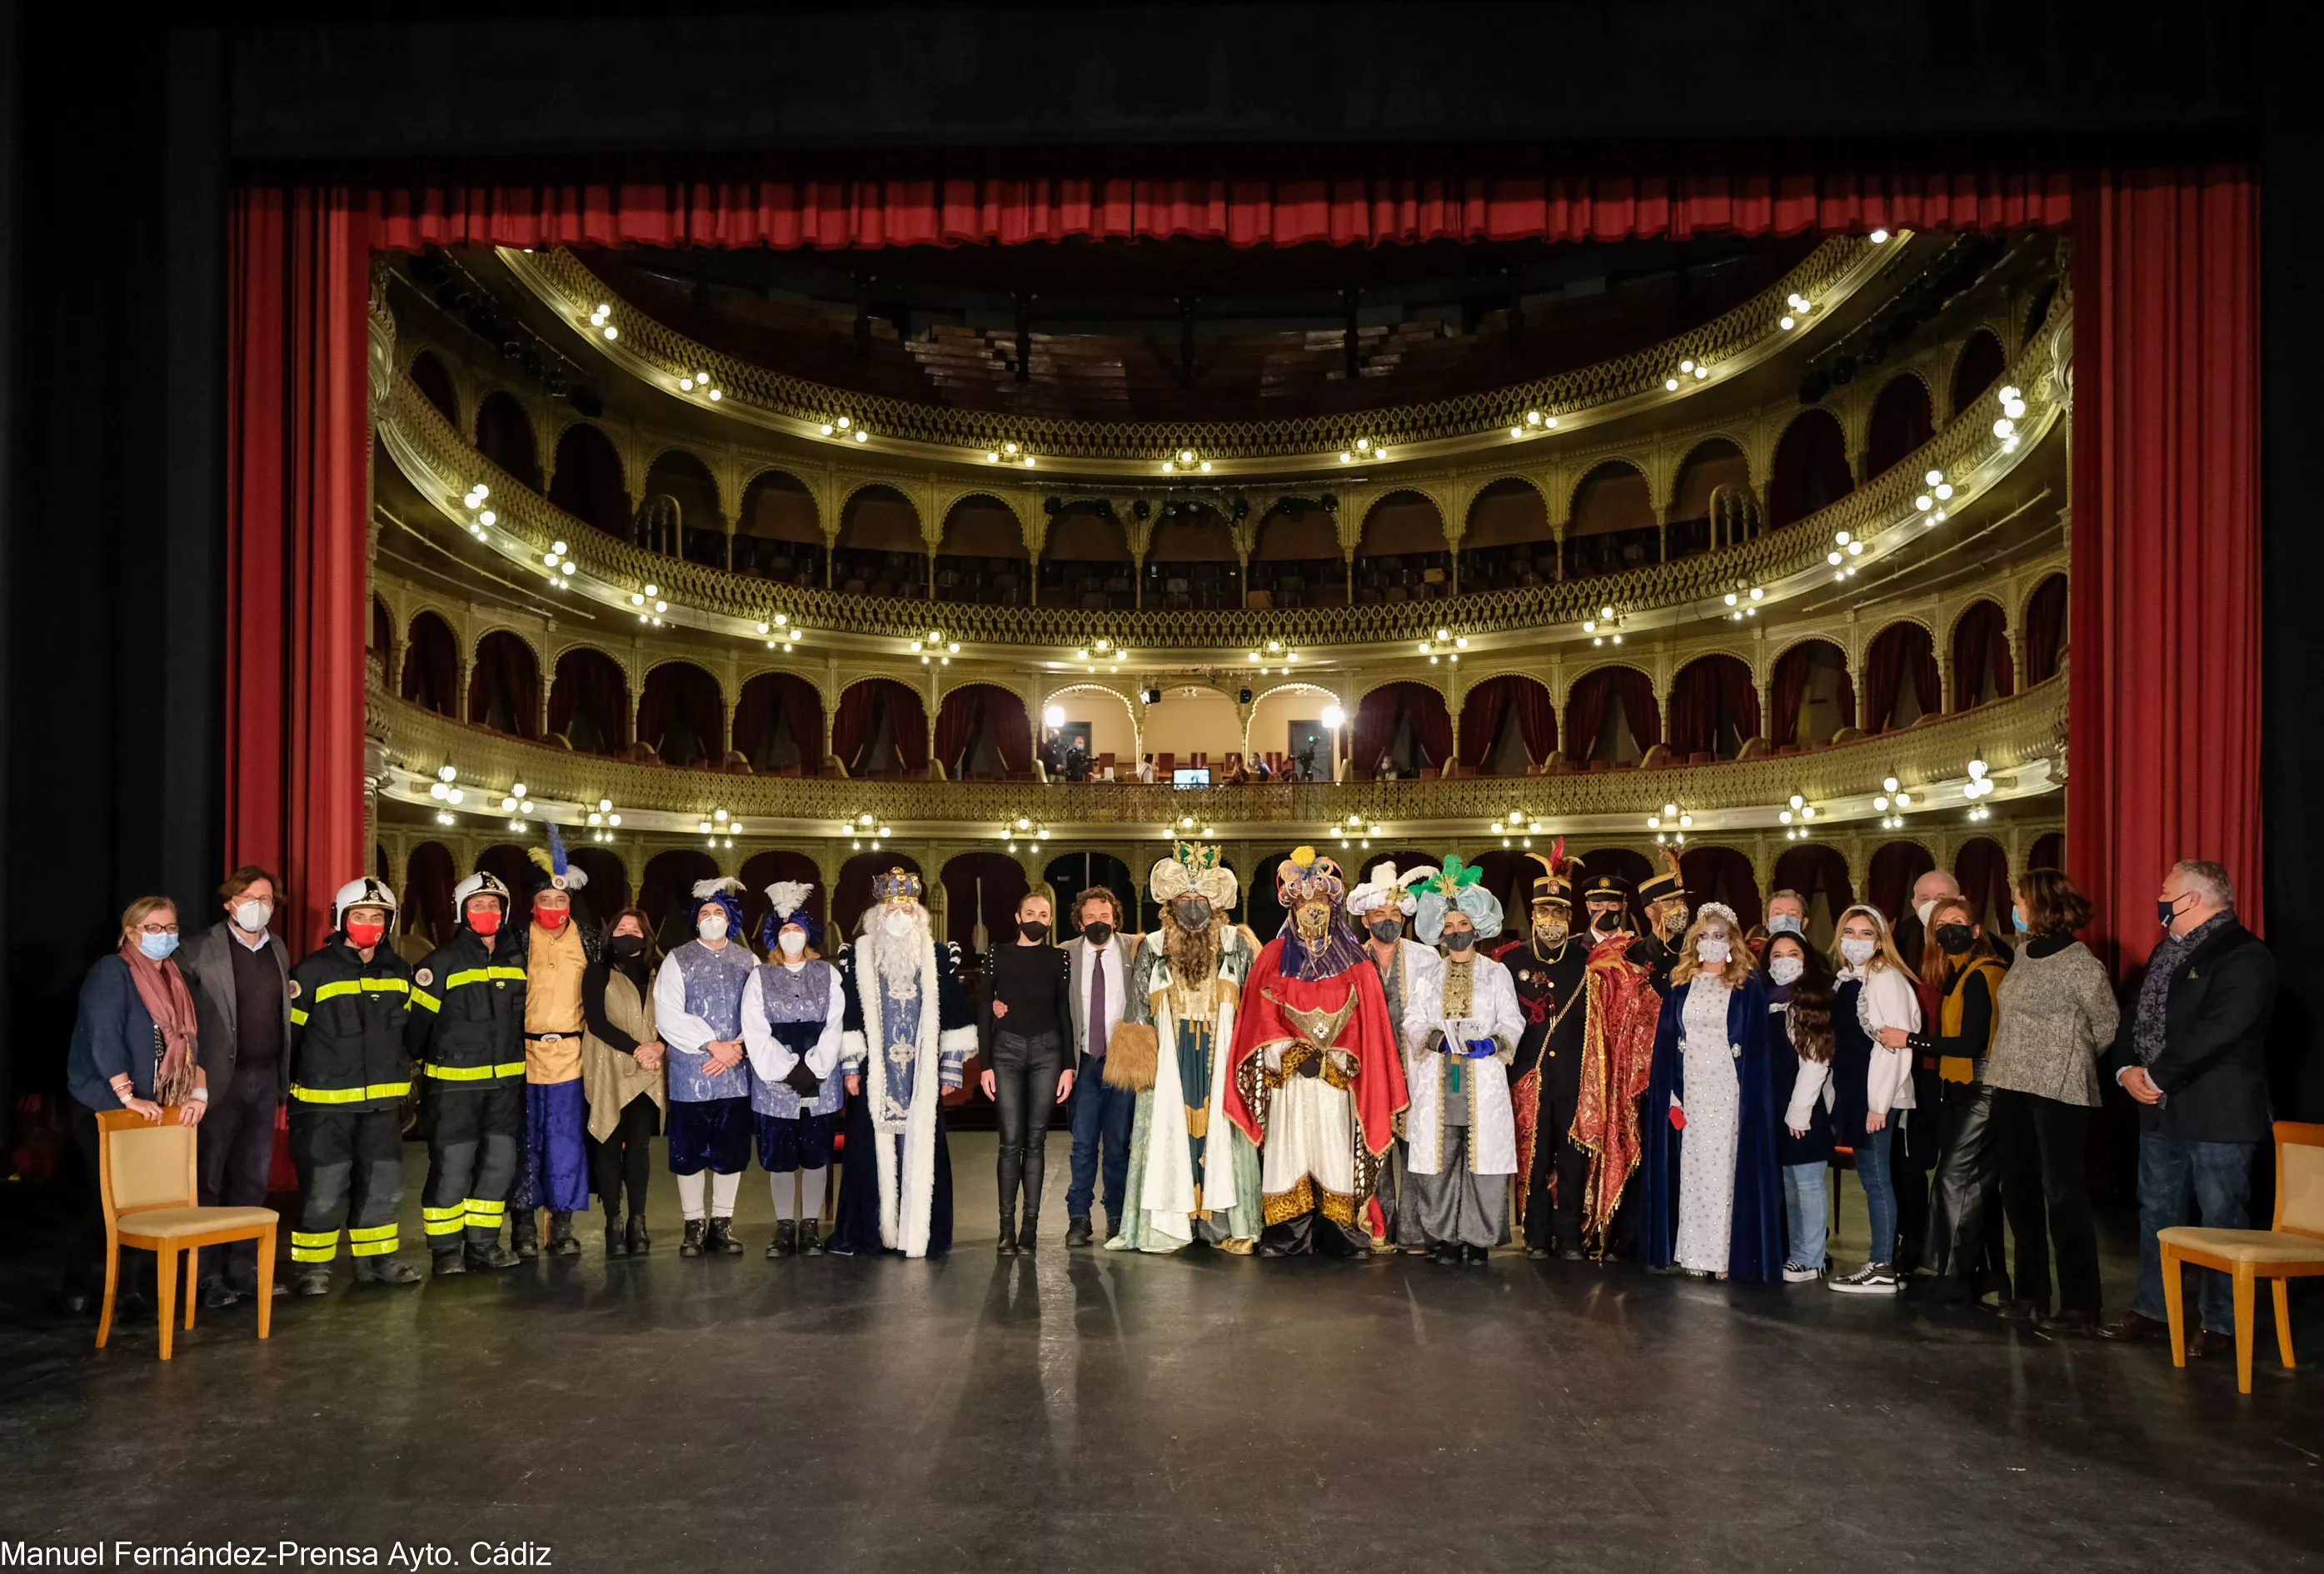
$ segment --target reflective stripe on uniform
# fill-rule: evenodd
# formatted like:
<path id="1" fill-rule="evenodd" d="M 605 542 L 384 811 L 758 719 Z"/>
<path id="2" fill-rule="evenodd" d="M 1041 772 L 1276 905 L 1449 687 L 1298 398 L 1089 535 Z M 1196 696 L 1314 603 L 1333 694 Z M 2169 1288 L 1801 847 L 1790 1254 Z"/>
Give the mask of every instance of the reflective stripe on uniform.
<path id="1" fill-rule="evenodd" d="M 494 1226 L 504 1216 L 507 1204 L 504 1201 L 489 1201 L 472 1198 L 466 1200 L 465 1205 L 471 1222 L 489 1228 Z"/>
<path id="2" fill-rule="evenodd" d="M 293 1231 L 291 1237 L 292 1247 L 291 1256 L 293 1262 L 310 1263 L 327 1263 L 336 1257 L 340 1232 L 335 1229 L 327 1232 Z"/>
<path id="3" fill-rule="evenodd" d="M 399 1226 L 393 1222 L 379 1226 L 349 1229 L 350 1251 L 353 1256 L 377 1256 L 395 1252 L 399 1244 Z"/>
<path id="4" fill-rule="evenodd" d="M 482 1082 L 521 1074 L 525 1070 L 525 1063 L 521 1061 L 493 1065 L 470 1066 L 450 1066 L 426 1063 L 420 1069 L 429 1077 L 447 1082 Z"/>
<path id="5" fill-rule="evenodd" d="M 447 992 L 468 984 L 493 981 L 522 981 L 527 976 L 525 969 L 497 966 L 463 970 L 450 974 L 443 980 Z"/>
<path id="6" fill-rule="evenodd" d="M 410 993 L 413 1004 L 432 1013 L 440 1011 L 440 999 L 415 985 Z"/>
<path id="7" fill-rule="evenodd" d="M 406 1082 L 339 1089 L 315 1089 L 294 1083 L 290 1089 L 290 1096 L 295 1100 L 311 1103 L 343 1104 L 402 1098 L 409 1093 L 410 1084 Z"/>
<path id="8" fill-rule="evenodd" d="M 311 998 L 318 1002 L 342 995 L 350 995 L 367 991 L 376 993 L 408 993 L 410 987 L 408 980 L 393 977 L 336 980 L 316 987 Z"/>
<path id="9" fill-rule="evenodd" d="M 459 1233 L 465 1227 L 466 1209 L 465 1203 L 446 1207 L 423 1207 L 423 1229 L 426 1234 L 435 1236 Z"/>
<path id="10" fill-rule="evenodd" d="M 309 1013 L 302 1008 L 295 1007 L 291 1008 L 290 1017 L 291 1023 L 295 1026 L 305 1026 L 309 1019 Z"/>

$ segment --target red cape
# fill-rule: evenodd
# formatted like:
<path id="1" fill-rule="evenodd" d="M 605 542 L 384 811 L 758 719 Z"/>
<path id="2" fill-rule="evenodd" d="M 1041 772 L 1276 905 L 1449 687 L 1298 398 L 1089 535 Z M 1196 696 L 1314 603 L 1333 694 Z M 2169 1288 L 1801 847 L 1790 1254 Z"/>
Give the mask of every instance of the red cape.
<path id="1" fill-rule="evenodd" d="M 1360 1139 L 1374 1157 L 1386 1154 L 1394 1137 L 1394 1117 L 1409 1103 L 1403 1065 L 1378 971 L 1368 959 L 1334 978 L 1311 982 L 1283 977 L 1279 964 L 1284 941 L 1278 936 L 1263 946 L 1242 988 L 1231 1065 L 1237 1072 L 1267 1045 L 1298 1037 L 1268 995 L 1269 990 L 1299 1009 L 1336 1010 L 1354 988 L 1359 1001 L 1334 1046 L 1353 1054 L 1358 1066 L 1350 1086 Z M 1242 1076 L 1231 1075 L 1225 1093 L 1226 1116 L 1257 1144 L 1263 1140 L 1263 1128 L 1242 1095 Z"/>

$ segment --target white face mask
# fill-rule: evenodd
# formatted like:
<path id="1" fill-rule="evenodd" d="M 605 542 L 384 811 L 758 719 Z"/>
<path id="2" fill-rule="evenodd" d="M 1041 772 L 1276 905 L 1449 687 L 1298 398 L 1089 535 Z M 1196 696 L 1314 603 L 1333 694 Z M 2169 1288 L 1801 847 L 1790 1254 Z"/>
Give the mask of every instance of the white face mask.
<path id="1" fill-rule="evenodd" d="M 1773 959 L 1768 969 L 1771 979 L 1778 985 L 1789 985 L 1794 983 L 1803 975 L 1804 960 L 1797 956 L 1786 955 Z"/>
<path id="2" fill-rule="evenodd" d="M 1936 905 L 1936 897 L 1916 904 L 1914 911 L 1919 920 L 1924 926 L 1928 924 Z"/>
<path id="3" fill-rule="evenodd" d="M 1869 938 L 1843 938 L 1840 943 L 1840 953 L 1852 967 L 1862 967 L 1873 957 L 1877 950 L 1877 941 Z"/>
<path id="4" fill-rule="evenodd" d="M 271 919 L 273 908 L 270 903 L 250 899 L 238 904 L 233 913 L 234 922 L 245 933 L 254 934 L 266 928 Z"/>
<path id="5" fill-rule="evenodd" d="M 1722 964 L 1730 957 L 1730 943 L 1725 939 L 1704 937 L 1698 940 L 1696 948 L 1699 961 L 1704 963 Z"/>
<path id="6" fill-rule="evenodd" d="M 802 953 L 806 947 L 806 934 L 797 929 L 784 929 L 779 935 L 778 939 L 780 948 L 786 955 L 796 957 Z"/>
<path id="7" fill-rule="evenodd" d="M 909 934 L 913 927 L 913 916 L 908 910 L 897 909 L 891 911 L 885 916 L 882 922 L 886 933 L 892 936 L 902 936 Z"/>
<path id="8" fill-rule="evenodd" d="M 727 935 L 728 922 L 724 913 L 710 913 L 700 917 L 697 922 L 697 933 L 703 940 L 711 942 L 721 941 Z"/>
<path id="9" fill-rule="evenodd" d="M 1771 934 L 1788 933 L 1795 934 L 1804 934 L 1803 921 L 1798 916 L 1788 914 L 1771 916 L 1766 922 Z"/>

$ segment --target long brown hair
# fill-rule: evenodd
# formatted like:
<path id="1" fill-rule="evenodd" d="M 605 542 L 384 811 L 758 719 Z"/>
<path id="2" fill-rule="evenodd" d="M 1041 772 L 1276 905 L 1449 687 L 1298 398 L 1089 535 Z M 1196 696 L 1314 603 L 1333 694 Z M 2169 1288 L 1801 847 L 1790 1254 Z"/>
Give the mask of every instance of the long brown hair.
<path id="1" fill-rule="evenodd" d="M 2089 901 L 2061 871 L 2046 869 L 2027 870 L 2019 879 L 2016 894 L 2024 909 L 2028 934 L 2035 937 L 2076 932 L 2089 923 L 2093 909 Z"/>
<path id="2" fill-rule="evenodd" d="M 1831 961 L 1809 944 L 1802 935 L 1788 931 L 1770 936 L 1762 964 L 1772 961 L 1776 944 L 1788 941 L 1797 946 L 1804 962 L 1801 978 L 1793 984 L 1784 1014 L 1786 1028 L 1795 1054 L 1814 1063 L 1831 1063 L 1836 1049 L 1832 1018 L 1835 977 Z"/>

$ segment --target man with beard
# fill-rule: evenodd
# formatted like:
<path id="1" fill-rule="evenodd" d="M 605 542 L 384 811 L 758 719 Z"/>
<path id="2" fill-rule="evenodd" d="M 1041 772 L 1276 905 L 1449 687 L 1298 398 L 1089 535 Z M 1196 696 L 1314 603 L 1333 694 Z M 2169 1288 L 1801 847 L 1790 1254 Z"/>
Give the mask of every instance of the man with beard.
<path id="1" fill-rule="evenodd" d="M 1366 1256 L 1385 1230 L 1375 1191 L 1382 1159 L 1392 1141 L 1394 1116 L 1407 1104 L 1402 1061 L 1379 980 L 1340 906 L 1345 888 L 1337 863 L 1302 846 L 1277 868 L 1278 892 L 1287 915 L 1281 933 L 1262 948 L 1245 987 L 1236 1028 L 1227 1114 L 1260 1149 L 1264 1223 L 1260 1253 L 1273 1257 L 1316 1252 Z"/>
<path id="2" fill-rule="evenodd" d="M 830 1249 L 842 1255 L 864 1255 L 884 1248 L 916 1257 L 945 1254 L 952 1242 L 952 1181 L 941 1109 L 941 1093 L 962 1085 L 964 1063 L 978 1041 L 974 1016 L 960 979 L 960 948 L 934 940 L 918 877 L 897 866 L 873 881 L 874 905 L 863 914 L 859 939 L 843 953 L 839 964 L 845 1001 L 842 1044 L 849 1105 L 839 1211 Z"/>
<path id="3" fill-rule="evenodd" d="M 1226 1118 L 1230 1056 L 1243 986 L 1255 957 L 1242 934 L 1224 918 L 1240 894 L 1235 875 L 1221 862 L 1216 846 L 1181 843 L 1149 872 L 1149 889 L 1163 916 L 1162 927 L 1142 938 L 1132 964 L 1123 1011 L 1102 1064 L 1106 1083 L 1135 1092 L 1128 1175 L 1118 1233 L 1107 1242 L 1108 1249 L 1170 1252 L 1194 1241 L 1249 1254 L 1260 1230 L 1260 1160 L 1251 1139 Z"/>
<path id="4" fill-rule="evenodd" d="M 1525 1024 L 1510 1070 L 1517 1148 L 1516 1204 L 1528 1256 L 1539 1259 L 1555 1254 L 1569 1261 L 1582 1260 L 1582 1201 L 1590 1155 L 1572 1137 L 1581 1084 L 1586 1030 L 1585 971 L 1591 942 L 1571 934 L 1572 863 L 1566 859 L 1562 838 L 1548 856 L 1526 855 L 1542 869 L 1532 883 L 1529 931 L 1493 953 L 1510 971 Z"/>
<path id="5" fill-rule="evenodd" d="M 1582 895 L 1591 926 L 1585 970 L 1581 1072 L 1569 1137 L 1589 1155 L 1582 1190 L 1578 1244 L 1585 1254 L 1602 1258 L 1617 1247 L 1616 1213 L 1641 1154 L 1640 1103 L 1649 1082 L 1661 1001 L 1651 950 L 1630 929 L 1631 891 L 1620 878 L 1607 872 L 1589 879 Z"/>
<path id="6" fill-rule="evenodd" d="M 1437 960 L 1429 947 L 1405 937 L 1405 925 L 1416 910 L 1417 901 L 1410 888 L 1437 872 L 1425 867 L 1399 872 L 1392 861 L 1375 865 L 1367 880 L 1349 892 L 1346 903 L 1349 915 L 1366 932 L 1365 951 L 1379 973 L 1390 1022 L 1401 1026 L 1415 972 Z M 1376 1192 L 1385 1225 L 1380 1249 L 1400 1248 L 1416 1255 L 1428 1250 L 1428 1239 L 1403 1204 L 1406 1197 L 1407 1145 L 1400 1129 L 1383 1162 Z M 1411 1063 L 1406 1067 L 1409 1083 Z"/>

